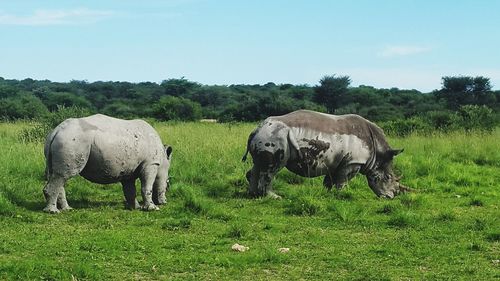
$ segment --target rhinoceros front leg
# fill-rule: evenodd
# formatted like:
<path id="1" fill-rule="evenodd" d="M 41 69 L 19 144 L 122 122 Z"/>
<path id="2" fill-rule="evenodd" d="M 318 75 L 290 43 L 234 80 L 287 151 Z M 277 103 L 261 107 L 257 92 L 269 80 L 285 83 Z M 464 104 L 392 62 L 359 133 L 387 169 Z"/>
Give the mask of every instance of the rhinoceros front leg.
<path id="1" fill-rule="evenodd" d="M 136 198 L 136 194 L 135 179 L 132 180 L 122 181 L 122 187 L 124 194 L 126 202 L 126 208 L 131 210 L 133 209 L 137 209 L 141 208 Z"/>
<path id="2" fill-rule="evenodd" d="M 246 176 L 249 183 L 249 195 L 254 197 L 263 196 L 267 196 L 274 199 L 281 199 L 281 197 L 274 192 L 272 188 L 272 181 L 275 175 L 280 169 L 275 169 L 271 168 L 267 169 L 259 169 L 255 164 L 252 170 L 248 171 Z"/>
<path id="3" fill-rule="evenodd" d="M 167 187 L 163 188 L 161 185 L 165 183 L 159 183 L 158 180 L 156 180 L 153 186 L 153 193 L 152 197 L 153 201 L 156 205 L 163 205 L 167 203 L 166 197 L 166 193 Z"/>
<path id="4" fill-rule="evenodd" d="M 278 171 L 279 170 L 268 170 L 266 171 L 261 171 L 259 178 L 258 188 L 260 193 L 273 199 L 281 199 L 281 196 L 278 195 L 273 191 L 272 186 L 272 181 L 275 175 Z"/>
<path id="5" fill-rule="evenodd" d="M 49 179 L 43 190 L 44 195 L 46 200 L 46 206 L 43 210 L 44 212 L 53 213 L 60 213 L 57 207 L 57 203 L 59 195 L 64 191 L 64 187 L 66 180 L 64 177 L 56 175 L 52 175 Z"/>
<path id="6" fill-rule="evenodd" d="M 348 181 L 352 179 L 359 171 L 361 166 L 356 164 L 351 164 L 336 171 L 332 179 L 333 185 L 334 183 L 337 190 L 341 190 L 347 185 Z"/>
<path id="7" fill-rule="evenodd" d="M 248 192 L 250 196 L 254 197 L 258 196 L 262 196 L 264 194 L 259 194 L 258 189 L 259 171 L 255 164 L 251 170 L 250 170 L 246 173 L 246 177 L 249 183 Z"/>
<path id="8" fill-rule="evenodd" d="M 143 204 L 142 209 L 147 211 L 156 210 L 160 210 L 154 203 L 152 199 L 153 187 L 154 182 L 157 174 L 158 169 L 158 165 L 152 164 L 144 168 L 142 172 L 141 179 L 141 191 L 143 200 Z"/>
<path id="9" fill-rule="evenodd" d="M 323 185 L 329 192 L 332 189 L 333 185 L 333 180 L 331 175 L 329 174 L 325 176 L 323 181 Z"/>
<path id="10" fill-rule="evenodd" d="M 249 183 L 249 195 L 253 197 L 268 196 L 274 199 L 280 199 L 281 197 L 275 193 L 272 189 L 272 180 L 277 171 L 273 171 L 269 169 L 261 170 L 255 165 L 246 173 L 246 177 Z"/>

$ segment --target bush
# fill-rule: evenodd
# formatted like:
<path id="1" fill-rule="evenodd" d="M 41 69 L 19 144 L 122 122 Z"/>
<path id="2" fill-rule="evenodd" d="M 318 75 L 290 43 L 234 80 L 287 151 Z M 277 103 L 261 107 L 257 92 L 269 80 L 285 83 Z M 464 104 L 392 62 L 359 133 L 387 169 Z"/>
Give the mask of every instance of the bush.
<path id="1" fill-rule="evenodd" d="M 22 130 L 19 137 L 21 141 L 28 142 L 41 142 L 45 141 L 46 136 L 58 125 L 65 120 L 69 118 L 78 118 L 88 116 L 92 114 L 88 109 L 81 108 L 77 107 L 70 107 L 58 106 L 57 111 L 51 113 L 46 115 L 33 127 Z"/>
<path id="2" fill-rule="evenodd" d="M 166 121 L 171 120 L 176 120 L 191 121 L 198 120 L 202 118 L 202 112 L 201 105 L 188 99 L 180 97 L 168 96 L 163 96 L 153 107 L 153 113 L 155 118 Z"/>
<path id="3" fill-rule="evenodd" d="M 425 118 L 428 123 L 436 130 L 446 132 L 451 131 L 456 129 L 459 125 L 460 118 L 455 112 L 447 111 L 431 111 L 426 114 Z"/>
<path id="4" fill-rule="evenodd" d="M 43 117 L 49 113 L 47 108 L 40 99 L 30 94 L 24 94 L 16 97 L 6 98 L 0 100 L 0 116 L 6 119 L 34 119 Z"/>
<path id="5" fill-rule="evenodd" d="M 467 132 L 475 130 L 486 132 L 492 132 L 495 126 L 495 117 L 493 113 L 492 109 L 486 106 L 470 105 L 464 105 L 459 108 L 458 114 L 460 118 L 460 126 Z"/>
<path id="6" fill-rule="evenodd" d="M 430 131 L 431 129 L 428 123 L 424 122 L 422 119 L 414 117 L 409 119 L 401 119 L 387 122 L 380 124 L 382 129 L 384 130 L 385 134 L 395 136 L 401 137 L 405 137 L 415 133 L 425 133 Z"/>

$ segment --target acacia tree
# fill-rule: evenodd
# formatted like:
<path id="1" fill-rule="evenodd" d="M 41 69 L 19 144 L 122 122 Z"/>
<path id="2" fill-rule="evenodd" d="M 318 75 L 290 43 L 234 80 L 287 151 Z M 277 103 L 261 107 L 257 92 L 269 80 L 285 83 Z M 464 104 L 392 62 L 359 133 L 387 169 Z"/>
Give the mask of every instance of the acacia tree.
<path id="1" fill-rule="evenodd" d="M 183 77 L 179 78 L 181 79 L 170 79 L 162 81 L 161 86 L 164 90 L 164 94 L 172 96 L 188 98 L 190 93 L 194 90 L 201 87 L 202 86 L 198 83 L 194 82 L 188 80 Z"/>
<path id="2" fill-rule="evenodd" d="M 485 104 L 494 103 L 496 99 L 491 91 L 492 87 L 490 81 L 490 79 L 482 76 L 473 77 L 469 76 L 446 76 L 442 78 L 442 88 L 436 93 L 438 98 L 445 100 L 449 109 L 456 110 L 461 106 L 468 104 L 484 105 Z"/>
<path id="3" fill-rule="evenodd" d="M 327 108 L 328 112 L 333 113 L 335 110 L 343 105 L 342 102 L 346 97 L 351 80 L 349 76 L 344 76 L 326 75 L 319 80 L 320 85 L 314 87 L 315 94 L 313 98 L 316 103 L 323 105 Z"/>

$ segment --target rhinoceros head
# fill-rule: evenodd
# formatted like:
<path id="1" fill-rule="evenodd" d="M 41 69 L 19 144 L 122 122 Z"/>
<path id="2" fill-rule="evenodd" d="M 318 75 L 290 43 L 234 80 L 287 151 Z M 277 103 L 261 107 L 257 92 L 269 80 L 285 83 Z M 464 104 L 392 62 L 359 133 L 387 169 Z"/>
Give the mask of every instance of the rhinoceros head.
<path id="1" fill-rule="evenodd" d="M 399 194 L 399 193 L 409 191 L 409 188 L 399 183 L 400 177 L 395 175 L 392 169 L 392 161 L 393 157 L 397 155 L 404 150 L 389 150 L 380 157 L 382 159 L 376 169 L 368 176 L 368 183 L 370 187 L 378 197 L 392 198 Z"/>
<path id="2" fill-rule="evenodd" d="M 172 147 L 164 144 L 164 156 L 161 161 L 153 189 L 153 200 L 155 204 L 166 204 L 166 193 L 169 188 L 169 170 L 171 161 L 172 153 Z"/>

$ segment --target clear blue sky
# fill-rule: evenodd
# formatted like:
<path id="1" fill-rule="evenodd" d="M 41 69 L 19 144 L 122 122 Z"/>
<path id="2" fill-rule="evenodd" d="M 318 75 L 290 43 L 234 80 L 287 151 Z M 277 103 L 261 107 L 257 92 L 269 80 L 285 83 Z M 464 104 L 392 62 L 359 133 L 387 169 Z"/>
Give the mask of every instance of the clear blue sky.
<path id="1" fill-rule="evenodd" d="M 57 0 L 41 1 L 28 0 L 18 1 L 0 0 L 0 77 L 11 79 L 48 79 L 54 81 L 86 80 L 91 81 L 145 81 L 160 82 L 165 79 L 182 77 L 205 84 L 253 84 L 270 82 L 315 85 L 321 77 L 328 74 L 349 75 L 354 86 L 361 84 L 387 88 L 395 87 L 428 91 L 441 87 L 441 76 L 460 75 L 482 75 L 490 78 L 494 89 L 500 89 L 500 1 L 406 1 L 266 0 L 167 0 L 138 1 L 134 0 L 86 1 Z"/>

